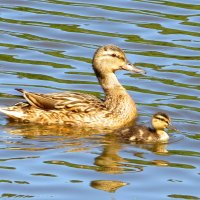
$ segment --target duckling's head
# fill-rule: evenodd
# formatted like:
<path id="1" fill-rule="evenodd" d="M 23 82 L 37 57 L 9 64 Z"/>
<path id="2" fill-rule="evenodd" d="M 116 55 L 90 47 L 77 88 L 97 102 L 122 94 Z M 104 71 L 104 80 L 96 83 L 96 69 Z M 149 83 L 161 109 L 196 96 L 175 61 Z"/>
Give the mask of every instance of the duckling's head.
<path id="1" fill-rule="evenodd" d="M 108 45 L 103 46 L 99 48 L 98 48 L 94 55 L 93 60 L 93 66 L 95 73 L 96 71 L 97 76 L 102 76 L 107 73 L 113 73 L 117 70 L 127 70 L 136 73 L 145 73 L 144 70 L 137 68 L 132 64 L 128 62 L 128 61 L 125 55 L 124 51 L 117 46 L 110 44 Z"/>
<path id="2" fill-rule="evenodd" d="M 169 127 L 171 121 L 170 117 L 166 114 L 161 112 L 157 112 L 159 113 L 154 114 L 152 118 L 152 125 L 155 130 L 164 130 L 164 129 Z"/>

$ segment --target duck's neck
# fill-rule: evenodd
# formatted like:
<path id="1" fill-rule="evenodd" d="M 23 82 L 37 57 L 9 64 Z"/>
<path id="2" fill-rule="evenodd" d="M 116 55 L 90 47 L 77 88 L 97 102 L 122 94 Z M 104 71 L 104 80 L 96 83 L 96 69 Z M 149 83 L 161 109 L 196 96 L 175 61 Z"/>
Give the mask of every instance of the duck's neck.
<path id="1" fill-rule="evenodd" d="M 119 82 L 115 74 L 113 73 L 109 73 L 105 75 L 99 75 L 98 78 L 101 85 L 107 97 L 107 95 L 109 95 L 113 96 L 121 94 L 127 94 L 127 93 L 125 89 Z"/>
<path id="2" fill-rule="evenodd" d="M 158 135 L 160 141 L 167 141 L 169 139 L 169 135 L 163 130 L 156 130 L 156 134 Z"/>
<path id="3" fill-rule="evenodd" d="M 97 76 L 102 87 L 105 93 L 105 103 L 107 108 L 112 111 L 119 114 L 122 113 L 126 113 L 126 117 L 131 119 L 135 117 L 136 117 L 136 113 L 137 113 L 135 104 L 133 100 L 126 90 L 119 82 L 115 74 L 113 73 L 107 73 L 105 74 L 97 74 Z"/>

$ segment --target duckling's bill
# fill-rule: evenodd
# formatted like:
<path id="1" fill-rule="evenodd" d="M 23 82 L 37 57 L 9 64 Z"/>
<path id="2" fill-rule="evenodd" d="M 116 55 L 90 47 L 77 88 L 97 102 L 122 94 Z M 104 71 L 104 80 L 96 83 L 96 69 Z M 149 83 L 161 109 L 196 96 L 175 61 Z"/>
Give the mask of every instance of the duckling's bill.
<path id="1" fill-rule="evenodd" d="M 168 124 L 170 125 L 166 128 L 173 131 L 179 132 L 179 131 L 176 127 L 171 124 Z"/>

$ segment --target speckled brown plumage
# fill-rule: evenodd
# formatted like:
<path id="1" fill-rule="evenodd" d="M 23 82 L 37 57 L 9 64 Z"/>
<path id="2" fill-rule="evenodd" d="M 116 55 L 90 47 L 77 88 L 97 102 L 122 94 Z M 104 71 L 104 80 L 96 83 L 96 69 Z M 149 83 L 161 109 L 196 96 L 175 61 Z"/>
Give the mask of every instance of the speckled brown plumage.
<path id="1" fill-rule="evenodd" d="M 118 81 L 116 75 L 113 73 L 117 70 L 126 70 L 138 73 L 143 73 L 144 71 L 137 68 L 128 62 L 124 53 L 120 48 L 114 45 L 107 45 L 99 48 L 95 53 L 93 59 L 93 68 L 100 83 L 105 93 L 105 100 L 101 100 L 94 96 L 89 94 L 74 92 L 68 92 L 47 94 L 43 94 L 28 92 L 22 89 L 16 89 L 22 93 L 27 102 L 18 104 L 7 108 L 0 108 L 0 111 L 12 118 L 18 121 L 47 124 L 64 124 L 74 126 L 90 127 L 113 128 L 118 128 L 129 123 L 135 119 L 137 115 L 137 110 L 134 102 L 125 89 Z"/>

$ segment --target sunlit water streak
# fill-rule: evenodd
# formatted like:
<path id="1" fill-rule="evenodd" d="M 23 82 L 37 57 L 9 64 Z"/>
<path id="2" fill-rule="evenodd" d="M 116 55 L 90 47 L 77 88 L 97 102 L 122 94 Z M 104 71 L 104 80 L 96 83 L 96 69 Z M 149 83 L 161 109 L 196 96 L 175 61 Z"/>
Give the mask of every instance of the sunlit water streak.
<path id="1" fill-rule="evenodd" d="M 101 1 L 77 0 L 72 2 L 63 0 L 45 1 L 36 0 L 32 1 L 24 0 L 0 0 L 0 89 L 0 106 L 10 105 L 21 100 L 14 88 L 23 88 L 31 91 L 44 92 L 51 92 L 68 90 L 83 91 L 102 97 L 103 93 L 91 67 L 91 59 L 96 48 L 104 44 L 113 43 L 121 47 L 126 51 L 128 59 L 147 71 L 145 76 L 121 72 L 117 72 L 118 79 L 127 89 L 137 103 L 140 116 L 138 122 L 149 124 L 149 120 L 153 113 L 160 111 L 166 111 L 172 117 L 174 125 L 181 131 L 172 135 L 172 142 L 167 145 L 146 145 L 122 144 L 103 134 L 89 134 L 82 135 L 76 130 L 69 135 L 66 129 L 50 127 L 32 126 L 25 124 L 9 123 L 4 115 L 0 115 L 1 132 L 0 137 L 0 194 L 3 199 L 12 199 L 16 198 L 35 199 L 116 199 L 200 199 L 199 185 L 200 177 L 199 159 L 200 133 L 199 121 L 200 117 L 200 66 L 199 46 L 200 18 L 199 14 L 200 6 L 199 0 L 182 1 L 172 0 L 151 0 Z"/>

